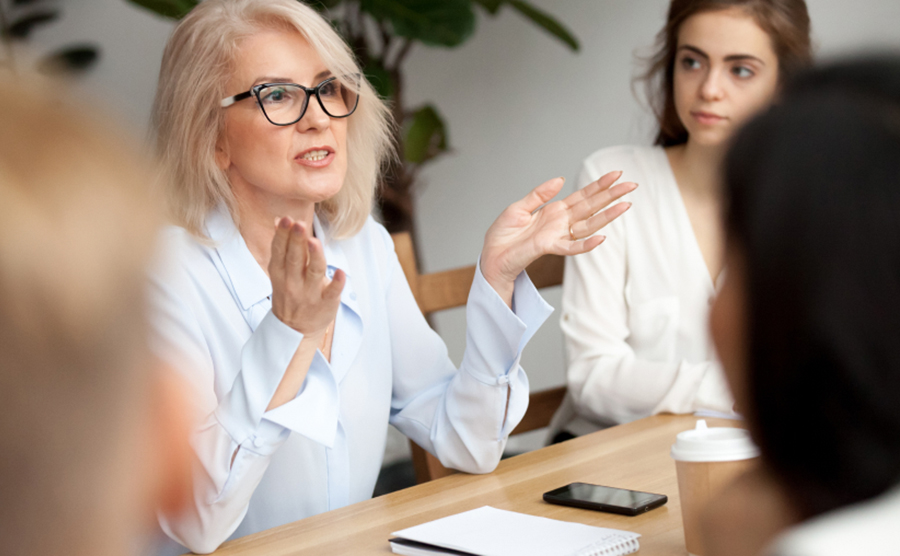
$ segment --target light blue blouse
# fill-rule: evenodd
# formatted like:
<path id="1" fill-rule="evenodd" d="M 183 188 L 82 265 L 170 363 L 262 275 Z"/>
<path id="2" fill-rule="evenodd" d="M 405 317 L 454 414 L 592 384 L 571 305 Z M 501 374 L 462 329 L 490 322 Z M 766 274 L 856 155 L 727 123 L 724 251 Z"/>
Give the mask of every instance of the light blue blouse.
<path id="1" fill-rule="evenodd" d="M 294 400 L 270 411 L 265 410 L 303 336 L 284 324 L 271 313 L 271 281 L 250 252 L 225 209 L 212 211 L 205 226 L 213 244 L 204 244 L 179 227 L 165 231 L 165 261 L 153 279 L 154 349 L 164 360 L 182 371 L 194 387 L 199 425 L 192 440 L 197 457 L 193 503 L 179 516 L 160 516 L 161 527 L 169 536 L 195 552 L 209 553 L 227 539 L 246 535 L 370 498 L 381 466 L 389 422 L 448 466 L 471 473 L 488 473 L 496 467 L 510 432 L 526 412 L 529 382 L 518 363 L 523 347 L 551 312 L 524 272 L 516 280 L 512 311 L 477 270 L 467 306 L 467 344 L 460 369 L 455 368 L 440 337 L 431 330 L 419 310 L 395 254 L 389 233 L 370 218 L 360 232 L 347 240 L 334 241 L 317 218 L 314 224 L 316 236 L 323 241 L 329 276 L 338 268 L 348 274 L 336 320 L 330 363 L 317 351 L 301 390 Z M 173 544 L 162 552 L 181 550 Z"/>

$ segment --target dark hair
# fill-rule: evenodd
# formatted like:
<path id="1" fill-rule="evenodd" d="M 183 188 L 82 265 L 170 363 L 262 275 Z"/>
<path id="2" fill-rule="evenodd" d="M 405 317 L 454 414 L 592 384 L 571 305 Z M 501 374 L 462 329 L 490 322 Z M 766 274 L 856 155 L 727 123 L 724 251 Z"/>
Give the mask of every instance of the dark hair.
<path id="1" fill-rule="evenodd" d="M 764 459 L 807 517 L 872 497 L 888 489 L 900 479 L 900 56 L 847 61 L 807 73 L 786 86 L 782 100 L 736 135 L 725 165 L 726 228 L 729 246 L 743 259 L 747 333 L 747 419 Z"/>
<path id="2" fill-rule="evenodd" d="M 666 23 L 657 36 L 657 51 L 649 60 L 649 68 L 639 79 L 645 83 L 648 98 L 660 128 L 654 143 L 663 147 L 686 143 L 689 134 L 677 115 L 673 98 L 674 66 L 681 25 L 690 17 L 699 13 L 722 10 L 735 7 L 745 10 L 770 37 L 779 62 L 779 73 L 781 80 L 811 62 L 810 21 L 805 0 L 671 0 Z"/>

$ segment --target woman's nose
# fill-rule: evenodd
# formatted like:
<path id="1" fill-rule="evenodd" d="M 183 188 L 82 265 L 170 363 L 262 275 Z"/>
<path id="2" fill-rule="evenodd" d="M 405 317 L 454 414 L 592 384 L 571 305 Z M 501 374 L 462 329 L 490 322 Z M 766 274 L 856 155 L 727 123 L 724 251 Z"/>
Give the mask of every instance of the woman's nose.
<path id="1" fill-rule="evenodd" d="M 714 68 L 707 73 L 706 77 L 701 85 L 700 93 L 703 100 L 711 101 L 720 100 L 724 93 L 724 89 L 722 81 L 724 75 L 722 71 Z"/>
<path id="2" fill-rule="evenodd" d="M 317 99 L 313 96 L 309 101 L 306 111 L 301 119 L 296 124 L 300 131 L 317 130 L 325 129 L 330 126 L 330 117 L 325 113 Z"/>

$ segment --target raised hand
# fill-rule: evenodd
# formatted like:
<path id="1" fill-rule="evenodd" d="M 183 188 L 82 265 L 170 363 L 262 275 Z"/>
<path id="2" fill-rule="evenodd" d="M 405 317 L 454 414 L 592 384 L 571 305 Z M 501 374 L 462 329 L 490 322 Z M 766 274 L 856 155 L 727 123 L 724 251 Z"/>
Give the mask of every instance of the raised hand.
<path id="1" fill-rule="evenodd" d="M 549 202 L 562 188 L 565 179 L 558 178 L 547 181 L 533 190 L 523 199 L 513 204 L 503 211 L 487 232 L 481 258 L 481 269 L 486 281 L 510 304 L 514 279 L 532 262 L 544 254 L 575 255 L 589 251 L 601 244 L 606 237 L 592 235 L 630 208 L 631 204 L 624 201 L 602 211 L 613 202 L 636 188 L 637 184 L 630 182 L 613 185 L 623 174 L 617 171 L 608 173 L 586 187 L 559 201 Z"/>
<path id="2" fill-rule="evenodd" d="M 335 318 L 340 302 L 340 295 L 346 281 L 346 275 L 338 269 L 330 281 L 326 276 L 326 264 L 323 247 L 320 241 L 312 236 L 304 223 L 285 217 L 276 222 L 276 232 L 272 242 L 271 255 L 268 270 L 273 289 L 272 300 L 272 310 L 276 317 L 288 326 L 306 335 L 324 334 L 328 326 Z"/>

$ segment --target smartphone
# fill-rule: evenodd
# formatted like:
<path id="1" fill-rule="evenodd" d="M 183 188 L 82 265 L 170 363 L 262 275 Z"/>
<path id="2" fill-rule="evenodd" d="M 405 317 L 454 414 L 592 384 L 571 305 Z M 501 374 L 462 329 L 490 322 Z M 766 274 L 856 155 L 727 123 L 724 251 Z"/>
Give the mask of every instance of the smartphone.
<path id="1" fill-rule="evenodd" d="M 545 502 L 631 516 L 635 516 L 661 506 L 665 504 L 668 500 L 666 495 L 643 492 L 584 483 L 573 483 L 566 486 L 544 493 L 543 498 Z"/>

